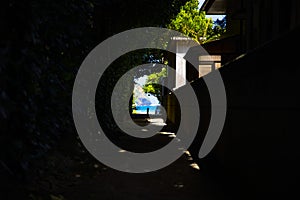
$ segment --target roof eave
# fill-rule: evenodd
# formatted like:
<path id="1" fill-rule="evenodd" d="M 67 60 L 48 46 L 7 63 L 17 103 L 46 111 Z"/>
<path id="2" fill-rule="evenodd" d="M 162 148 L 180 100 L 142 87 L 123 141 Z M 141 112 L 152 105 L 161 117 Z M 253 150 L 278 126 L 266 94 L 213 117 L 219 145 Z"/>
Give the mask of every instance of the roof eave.
<path id="1" fill-rule="evenodd" d="M 205 0 L 200 9 L 201 11 L 205 11 L 207 13 L 205 14 L 214 15 L 224 15 L 226 14 L 227 6 L 227 2 L 223 0 Z"/>

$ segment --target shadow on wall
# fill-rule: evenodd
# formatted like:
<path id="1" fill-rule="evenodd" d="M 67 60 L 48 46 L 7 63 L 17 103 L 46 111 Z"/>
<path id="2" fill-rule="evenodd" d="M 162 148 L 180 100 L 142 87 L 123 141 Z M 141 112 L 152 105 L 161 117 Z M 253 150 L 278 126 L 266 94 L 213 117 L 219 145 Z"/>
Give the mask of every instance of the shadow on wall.
<path id="1" fill-rule="evenodd" d="M 300 153 L 299 141 L 300 137 L 298 124 L 300 113 L 299 83 L 300 67 L 298 61 L 298 52 L 294 50 L 298 48 L 300 27 L 293 31 L 260 47 L 244 56 L 225 65 L 219 70 L 223 78 L 226 90 L 228 107 L 226 120 L 222 134 L 216 146 L 205 159 L 198 159 L 198 153 L 210 121 L 210 107 L 209 94 L 202 78 L 191 83 L 198 96 L 201 119 L 198 134 L 190 148 L 190 152 L 203 171 L 213 174 L 217 179 L 223 179 L 224 185 L 229 187 L 227 191 L 237 192 L 241 194 L 246 194 L 249 199 L 262 197 L 262 195 L 287 197 L 298 192 L 297 181 L 300 177 L 299 167 Z"/>

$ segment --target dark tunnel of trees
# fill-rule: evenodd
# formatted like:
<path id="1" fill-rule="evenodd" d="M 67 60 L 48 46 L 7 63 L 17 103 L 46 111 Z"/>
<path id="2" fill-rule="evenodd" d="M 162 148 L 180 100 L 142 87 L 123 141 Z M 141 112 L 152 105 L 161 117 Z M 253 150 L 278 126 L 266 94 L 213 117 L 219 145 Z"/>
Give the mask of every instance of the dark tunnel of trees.
<path id="1" fill-rule="evenodd" d="M 78 69 L 85 56 L 100 42 L 117 33 L 132 28 L 146 26 L 164 27 L 186 1 L 170 0 L 151 1 L 151 0 L 134 1 L 108 0 L 77 0 L 55 1 L 51 0 L 41 1 L 34 0 L 26 1 L 19 1 L 5 0 L 0 3 L 1 26 L 0 69 L 0 81 L 1 85 L 0 100 L 0 174 L 9 178 L 0 180 L 4 182 L 11 178 L 25 181 L 30 178 L 28 175 L 34 161 L 43 156 L 50 150 L 57 147 L 59 143 L 66 140 L 73 144 L 77 137 L 75 128 L 73 124 L 71 108 L 71 99 L 73 83 Z"/>

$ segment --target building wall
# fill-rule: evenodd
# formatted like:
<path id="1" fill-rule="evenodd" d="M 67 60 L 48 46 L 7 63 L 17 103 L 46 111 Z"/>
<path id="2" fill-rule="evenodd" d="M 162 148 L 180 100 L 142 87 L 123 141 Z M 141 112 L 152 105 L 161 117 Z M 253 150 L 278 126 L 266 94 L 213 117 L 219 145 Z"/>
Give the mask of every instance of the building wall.
<path id="1" fill-rule="evenodd" d="M 203 141 L 210 119 L 210 98 L 202 78 L 194 80 L 191 84 L 198 96 L 201 119 L 197 135 L 192 145 L 189 149 L 193 157 L 198 163 L 202 170 L 224 179 L 224 188 L 248 195 L 241 199 L 259 199 L 263 196 L 276 196 L 284 199 L 298 193 L 298 186 L 297 181 L 300 177 L 299 167 L 300 153 L 299 142 L 300 137 L 298 124 L 300 113 L 299 87 L 300 65 L 297 59 L 299 55 L 297 50 L 299 41 L 300 29 L 299 22 L 300 4 L 298 0 L 284 1 L 260 0 L 243 1 L 242 7 L 236 6 L 229 10 L 231 19 L 242 20 L 233 32 L 240 30 L 242 52 L 247 54 L 226 64 L 219 71 L 223 78 L 227 96 L 227 115 L 223 131 L 217 144 L 211 153 L 203 159 L 198 159 L 198 153 Z M 173 117 L 179 111 L 178 105 L 172 104 Z M 180 123 L 179 119 L 175 118 L 174 123 Z M 237 1 L 231 0 L 232 5 Z M 184 86 L 179 89 L 184 90 Z"/>
<path id="2" fill-rule="evenodd" d="M 223 38 L 225 38 L 240 35 L 240 41 L 234 45 L 236 45 L 235 50 L 241 54 L 253 49 L 263 44 L 276 38 L 282 34 L 290 31 L 300 25 L 300 4 L 299 0 L 229 0 L 223 0 L 227 3 L 224 4 L 226 8 L 222 8 L 222 10 L 226 10 L 227 23 L 226 32 Z M 209 8 L 205 8 L 209 15 Z M 210 5 L 214 7 L 214 4 Z M 215 8 L 211 10 L 217 9 Z"/>
<path id="3" fill-rule="evenodd" d="M 187 63 L 185 59 L 186 54 L 190 48 L 196 45 L 196 42 L 186 37 L 173 37 L 169 43 L 167 48 L 170 52 L 167 55 L 168 65 L 175 70 L 167 70 L 167 80 L 168 86 L 170 90 L 175 90 L 185 85 L 186 84 L 187 68 Z M 180 111 L 175 111 L 177 106 L 178 105 L 174 95 L 166 94 L 163 98 L 163 105 L 165 106 L 168 118 L 168 122 L 171 124 L 176 124 L 177 119 L 179 115 Z"/>
<path id="4" fill-rule="evenodd" d="M 300 66 L 297 60 L 298 51 L 282 51 L 282 49 L 297 48 L 299 42 L 300 28 L 283 36 L 224 66 L 220 70 L 225 86 L 227 98 L 227 115 L 223 131 L 217 144 L 209 155 L 203 159 L 198 159 L 198 153 L 206 132 L 210 115 L 209 111 L 203 112 L 210 106 L 209 97 L 202 79 L 193 82 L 192 86 L 199 95 L 201 118 L 199 131 L 190 151 L 194 159 L 202 166 L 202 170 L 218 176 L 224 176 L 227 183 L 230 179 L 230 188 L 235 188 L 240 192 L 249 195 L 245 198 L 254 199 L 261 198 L 261 195 L 277 196 L 283 198 L 298 193 L 298 187 L 296 182 L 300 177 L 299 167 L 300 153 L 299 140 L 300 142 L 299 125 L 300 107 L 299 86 Z"/>
<path id="5" fill-rule="evenodd" d="M 248 0 L 246 7 L 246 50 L 252 49 L 262 44 L 278 37 L 282 34 L 290 31 L 300 25 L 300 17 L 299 12 L 300 8 L 300 4 L 298 0 L 288 0 L 290 1 L 282 0 Z"/>

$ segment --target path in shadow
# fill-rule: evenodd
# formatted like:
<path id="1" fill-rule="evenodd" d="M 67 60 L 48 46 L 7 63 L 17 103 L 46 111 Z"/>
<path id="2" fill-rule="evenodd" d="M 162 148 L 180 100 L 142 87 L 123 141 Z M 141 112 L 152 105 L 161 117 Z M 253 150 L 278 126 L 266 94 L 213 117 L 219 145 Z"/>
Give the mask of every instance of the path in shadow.
<path id="1" fill-rule="evenodd" d="M 170 165 L 162 169 L 152 172 L 140 174 L 136 174 L 120 172 L 110 168 L 102 164 L 94 158 L 81 146 L 79 151 L 70 153 L 66 147 L 62 145 L 61 150 L 53 152 L 48 156 L 43 165 L 35 166 L 39 172 L 34 181 L 26 186 L 29 199 L 73 200 L 83 200 L 81 199 L 94 200 L 103 199 L 108 200 L 112 199 L 117 200 L 125 199 L 136 200 L 172 200 L 183 200 L 202 199 L 206 200 L 213 199 L 232 199 L 231 196 L 223 191 L 223 187 L 201 171 L 195 163 L 188 152 L 184 153 L 179 159 Z M 163 132 L 151 137 L 152 143 L 159 147 L 173 139 L 177 139 L 175 135 L 167 132 Z M 144 151 L 152 150 L 154 146 L 148 146 L 144 143 L 140 143 L 132 144 L 130 141 L 131 149 L 141 149 Z M 126 137 L 119 139 L 124 146 L 128 142 Z M 149 122 L 153 124 L 160 122 L 158 118 Z M 142 123 L 140 119 L 138 123 Z"/>

